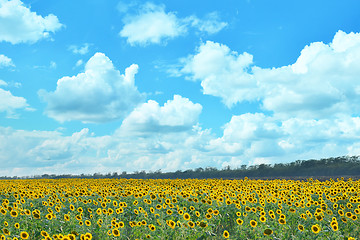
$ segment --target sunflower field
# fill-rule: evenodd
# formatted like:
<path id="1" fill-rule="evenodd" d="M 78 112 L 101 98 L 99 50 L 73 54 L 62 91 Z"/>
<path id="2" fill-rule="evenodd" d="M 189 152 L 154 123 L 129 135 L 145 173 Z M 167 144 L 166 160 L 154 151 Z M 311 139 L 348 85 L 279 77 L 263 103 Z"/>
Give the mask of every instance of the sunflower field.
<path id="1" fill-rule="evenodd" d="M 334 180 L 320 181 L 310 178 L 305 181 L 283 180 L 251 180 L 246 178 L 239 180 L 205 179 L 148 180 L 136 179 L 76 179 L 0 180 L 0 222 L 1 226 L 0 239 L 25 239 L 40 240 L 61 239 L 65 240 L 82 239 L 95 239 L 99 240 L 122 239 L 252 239 L 360 239 L 360 181 L 338 179 Z"/>

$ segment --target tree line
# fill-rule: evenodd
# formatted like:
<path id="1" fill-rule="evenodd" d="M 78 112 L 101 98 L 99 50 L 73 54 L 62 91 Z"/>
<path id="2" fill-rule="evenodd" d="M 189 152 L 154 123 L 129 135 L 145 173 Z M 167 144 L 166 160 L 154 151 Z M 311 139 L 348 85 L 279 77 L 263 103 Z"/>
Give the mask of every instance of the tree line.
<path id="1" fill-rule="evenodd" d="M 120 173 L 115 172 L 103 174 L 100 173 L 75 175 L 71 174 L 63 174 L 59 175 L 53 174 L 46 174 L 22 177 L 15 177 L 2 176 L 0 179 L 49 179 L 72 178 L 84 178 L 95 179 L 106 178 L 161 179 L 179 179 L 196 178 L 200 179 L 209 178 L 237 179 L 246 177 L 250 178 L 273 179 L 277 178 L 304 179 L 312 177 L 317 178 L 321 177 L 325 178 L 347 176 L 354 176 L 360 177 L 360 156 L 341 156 L 339 157 L 324 158 L 319 160 L 314 159 L 306 160 L 297 160 L 293 162 L 287 163 L 266 164 L 252 165 L 251 166 L 243 165 L 237 168 L 233 169 L 229 166 L 222 169 L 218 169 L 214 167 L 209 167 L 184 170 L 185 171 L 180 170 L 173 172 L 162 172 L 161 169 L 154 171 L 137 171 L 130 173 L 124 171 Z"/>

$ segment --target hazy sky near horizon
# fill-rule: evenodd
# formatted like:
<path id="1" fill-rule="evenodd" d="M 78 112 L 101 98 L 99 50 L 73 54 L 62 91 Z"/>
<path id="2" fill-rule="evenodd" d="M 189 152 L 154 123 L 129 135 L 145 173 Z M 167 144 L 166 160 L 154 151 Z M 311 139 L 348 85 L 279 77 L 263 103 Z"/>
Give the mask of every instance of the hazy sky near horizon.
<path id="1" fill-rule="evenodd" d="M 283 163 L 304 159 L 360 154 L 360 2 L 355 0 L 334 1 L 286 0 L 264 1 L 254 0 L 196 1 L 112 1 L 0 0 L 0 165 L 0 176 L 21 176 L 39 174 L 130 172 L 135 171 L 173 171 L 201 167 L 238 167 L 242 165 Z"/>

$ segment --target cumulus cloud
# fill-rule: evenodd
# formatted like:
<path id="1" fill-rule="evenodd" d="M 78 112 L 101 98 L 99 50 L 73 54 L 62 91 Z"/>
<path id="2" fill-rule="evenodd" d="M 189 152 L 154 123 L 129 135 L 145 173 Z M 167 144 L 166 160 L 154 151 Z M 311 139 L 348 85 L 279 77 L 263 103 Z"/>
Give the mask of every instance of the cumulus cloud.
<path id="1" fill-rule="evenodd" d="M 184 74 L 190 74 L 190 79 L 197 81 L 200 80 L 204 95 L 205 94 L 220 97 L 226 106 L 230 107 L 238 102 L 256 100 L 259 94 L 259 88 L 256 81 L 250 72 L 250 67 L 253 62 L 253 56 L 245 52 L 245 53 L 239 55 L 238 53 L 230 50 L 226 45 L 215 43 L 211 41 L 208 41 L 197 49 L 197 54 L 184 59 L 183 58 L 184 66 L 180 72 Z"/>
<path id="2" fill-rule="evenodd" d="M 105 122 L 125 117 L 136 105 L 144 101 L 144 96 L 138 92 L 135 82 L 135 75 L 138 70 L 138 65 L 133 64 L 125 70 L 125 74 L 120 74 L 120 71 L 116 70 L 110 59 L 102 53 L 97 53 L 86 63 L 84 72 L 78 74 L 78 75 L 70 77 L 66 76 L 58 80 L 55 92 L 48 92 L 42 89 L 38 91 L 38 96 L 48 104 L 45 111 L 48 116 L 56 120 L 61 122 L 74 120 L 78 120 L 84 122 Z"/>
<path id="3" fill-rule="evenodd" d="M 106 155 L 106 150 L 110 141 L 110 136 L 95 137 L 89 130 L 85 128 L 68 136 L 64 136 L 60 131 L 36 131 L 16 130 L 9 127 L 0 127 L 0 161 L 2 168 L 0 171 L 0 175 L 8 175 L 26 176 L 38 174 L 49 173 L 59 174 L 64 173 L 92 173 L 97 172 L 98 161 L 101 157 Z M 111 171 L 108 167 L 107 171 Z"/>
<path id="4" fill-rule="evenodd" d="M 9 118 L 18 118 L 19 116 L 15 112 L 16 109 L 23 109 L 27 111 L 33 111 L 34 109 L 29 107 L 29 105 L 26 100 L 25 98 L 12 95 L 12 93 L 1 88 L 0 89 L 0 112 L 6 112 L 6 117 Z M 7 86 L 7 83 L 1 80 L 0 81 L 0 85 L 4 85 Z"/>
<path id="5" fill-rule="evenodd" d="M 360 33 L 351 33 L 347 34 L 339 30 L 335 35 L 333 41 L 327 45 L 321 42 L 311 43 L 302 50 L 300 56 L 294 64 L 280 68 L 264 69 L 257 67 L 253 67 L 253 75 L 257 80 L 263 91 L 262 96 L 264 109 L 272 111 L 277 115 L 285 118 L 290 115 L 300 117 L 309 118 L 313 117 L 318 118 L 323 118 L 345 114 L 357 114 L 360 110 L 359 104 L 360 100 L 359 70 L 360 60 L 359 56 L 360 52 Z"/>
<path id="6" fill-rule="evenodd" d="M 126 38 L 128 43 L 133 46 L 136 45 L 140 45 L 145 46 L 149 44 L 157 44 L 166 43 L 167 40 L 186 34 L 190 25 L 202 32 L 207 32 L 208 34 L 212 34 L 216 33 L 225 27 L 228 23 L 224 22 L 220 22 L 218 14 L 215 12 L 208 14 L 204 19 L 200 19 L 195 16 L 191 16 L 183 18 L 177 17 L 175 12 L 165 12 L 165 5 L 158 5 L 148 2 L 139 6 L 140 10 L 138 14 L 127 14 L 123 20 L 124 26 L 120 32 L 119 35 Z M 118 8 L 120 12 L 128 12 L 129 7 L 133 7 L 135 5 L 119 4 Z"/>
<path id="7" fill-rule="evenodd" d="M 63 25 L 58 20 L 57 16 L 50 14 L 44 17 L 36 14 L 36 12 L 31 12 L 29 8 L 25 7 L 23 3 L 19 0 L 0 0 L 0 42 L 3 41 L 9 42 L 13 44 L 21 43 L 25 42 L 34 43 L 41 39 L 50 37 L 50 33 L 53 33 L 60 29 Z"/>
<path id="8" fill-rule="evenodd" d="M 223 136 L 218 138 L 208 129 L 202 129 L 196 119 L 196 105 L 179 96 L 165 104 L 180 104 L 182 108 L 177 108 L 175 116 L 182 116 L 192 110 L 193 116 L 191 121 L 179 120 L 174 126 L 193 126 L 180 129 L 169 128 L 165 131 L 155 131 L 149 128 L 154 125 L 158 129 L 167 125 L 166 120 L 173 115 L 169 110 L 160 111 L 166 106 L 150 106 L 152 102 L 145 103 L 139 108 L 135 109 L 132 113 L 147 112 L 150 116 L 138 115 L 140 119 L 131 126 L 130 122 L 124 121 L 119 129 L 113 135 L 97 136 L 85 128 L 73 133 L 69 136 L 64 136 L 60 131 L 29 131 L 0 127 L 0 162 L 2 166 L 0 175 L 27 175 L 49 173 L 72 173 L 76 174 L 101 172 L 101 173 L 144 170 L 153 171 L 160 169 L 164 171 L 171 171 L 191 169 L 210 166 L 219 168 L 228 166 L 235 167 L 252 164 L 288 162 L 300 159 L 318 158 L 350 154 L 360 153 L 360 117 L 347 117 L 329 120 L 312 120 L 290 119 L 280 122 L 272 117 L 260 113 L 236 115 L 232 117 L 229 123 L 225 124 Z M 159 113 L 164 119 L 165 125 L 160 125 L 161 120 L 155 118 L 154 113 Z M 130 114 L 127 119 L 136 120 L 134 114 Z M 158 123 L 149 126 L 150 121 Z"/>
<path id="9" fill-rule="evenodd" d="M 88 43 L 86 43 L 81 46 L 73 45 L 69 46 L 69 48 L 67 48 L 75 54 L 78 54 L 83 55 L 87 54 L 89 51 L 90 44 Z"/>
<path id="10" fill-rule="evenodd" d="M 146 103 L 144 103 L 135 109 L 129 116 L 125 118 L 119 131 L 132 132 L 138 132 L 142 134 L 146 134 L 156 132 L 177 132 L 191 129 L 193 125 L 195 125 L 202 110 L 202 106 L 198 103 L 194 104 L 189 99 L 181 97 L 180 95 L 174 95 L 173 100 L 168 100 L 161 108 L 156 101 L 150 100 Z"/>
<path id="11" fill-rule="evenodd" d="M 0 128 L 0 154 L 0 162 L 3 167 L 1 171 L 8 171 L 6 175 L 13 171 L 12 166 L 18 166 L 17 175 L 28 175 L 33 172 L 37 174 L 48 173 L 87 173 L 116 171 L 155 170 L 161 169 L 165 171 L 198 167 L 204 164 L 216 165 L 216 157 L 209 159 L 201 152 L 208 140 L 212 138 L 210 130 L 202 130 L 198 123 L 198 117 L 202 109 L 201 105 L 179 95 L 174 95 L 173 99 L 166 101 L 162 107 L 156 102 L 151 100 L 134 109 L 114 134 L 96 137 L 87 127 L 66 137 L 59 131 L 32 131 L 14 130 L 10 128 Z M 13 144 L 21 145 L 17 152 L 5 153 L 6 149 L 10 149 Z M 6 159 L 15 158 L 17 161 L 9 163 Z M 2 138 L 10 140 L 1 142 Z"/>
<path id="12" fill-rule="evenodd" d="M 236 104 L 248 101 L 258 101 L 261 109 L 269 113 L 269 116 L 262 113 L 235 115 L 224 127 L 223 137 L 211 139 L 205 148 L 211 156 L 225 156 L 223 166 L 229 165 L 236 167 L 245 164 L 284 162 L 300 159 L 318 158 L 351 154 L 359 152 L 359 138 L 357 134 L 359 129 L 360 93 L 359 81 L 360 71 L 360 34 L 337 31 L 331 43 L 316 42 L 304 47 L 295 63 L 277 68 L 262 68 L 253 64 L 253 56 L 247 53 L 240 54 L 231 50 L 225 45 L 208 41 L 204 43 L 196 50 L 196 54 L 181 59 L 182 67 L 177 73 L 185 75 L 186 79 L 201 82 L 203 93 L 219 97 L 224 104 L 230 108 Z"/>
<path id="13" fill-rule="evenodd" d="M 164 39 L 170 39 L 178 36 L 184 33 L 186 30 L 182 24 L 179 21 L 174 13 L 170 12 L 165 14 L 165 8 L 162 4 L 158 6 L 151 3 L 147 3 L 142 6 L 142 10 L 141 14 L 125 18 L 125 24 L 123 28 L 119 34 L 122 37 L 126 37 L 129 44 L 133 45 L 137 44 L 141 45 L 145 45 L 150 43 L 154 43 L 159 44 Z"/>
<path id="14" fill-rule="evenodd" d="M 14 63 L 13 63 L 12 59 L 2 54 L 0 54 L 0 68 L 7 67 L 15 67 Z"/>
<path id="15" fill-rule="evenodd" d="M 233 116 L 229 122 L 224 125 L 223 136 L 211 139 L 204 146 L 209 156 L 225 156 L 222 166 L 226 166 L 239 167 L 244 164 L 248 165 L 266 163 L 274 163 L 294 161 L 300 159 L 320 158 L 347 155 L 352 155 L 359 151 L 360 133 L 360 118 L 343 115 L 342 117 L 323 119 L 313 119 L 291 118 L 284 120 L 277 119 L 273 116 L 267 116 L 262 113 L 247 113 Z"/>
<path id="16" fill-rule="evenodd" d="M 230 122 L 224 125 L 223 136 L 210 141 L 206 148 L 215 154 L 224 155 L 244 155 L 246 158 L 249 153 L 249 149 L 253 148 L 251 152 L 255 156 L 264 154 L 264 149 L 259 148 L 259 140 L 275 139 L 283 135 L 276 122 L 272 117 L 267 116 L 262 113 L 256 113 L 254 114 L 248 113 L 241 115 L 236 115 L 231 118 Z M 257 147 L 253 145 L 257 143 Z M 271 149 L 273 153 L 275 149 Z"/>
<path id="17" fill-rule="evenodd" d="M 285 119 L 290 116 L 323 118 L 330 115 L 349 114 L 357 114 L 360 110 L 360 86 L 358 82 L 360 71 L 360 33 L 345 33 L 339 30 L 331 43 L 327 44 L 320 42 L 311 43 L 302 50 L 300 56 L 294 64 L 277 68 L 263 68 L 253 65 L 253 56 L 245 52 L 241 54 L 231 50 L 225 45 L 208 41 L 199 47 L 196 54 L 182 59 L 183 67 L 179 72 L 186 75 L 188 79 L 200 81 L 204 94 L 220 97 L 225 106 L 231 107 L 235 104 L 247 101 L 260 101 L 263 109 L 271 111 L 277 116 Z"/>

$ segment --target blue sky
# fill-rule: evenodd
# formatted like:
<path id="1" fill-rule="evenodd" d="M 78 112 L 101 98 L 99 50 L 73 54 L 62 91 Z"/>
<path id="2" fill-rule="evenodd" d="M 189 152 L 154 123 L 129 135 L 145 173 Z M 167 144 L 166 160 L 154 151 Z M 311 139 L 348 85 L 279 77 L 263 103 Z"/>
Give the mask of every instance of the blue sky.
<path id="1" fill-rule="evenodd" d="M 235 1 L 75 1 L 36 0 L 32 1 L 0 0 L 0 153 L 0 175 L 17 176 L 50 173 L 100 173 L 143 170 L 150 171 L 172 171 L 211 166 L 221 168 L 229 165 L 234 168 L 243 165 L 283 163 L 296 160 L 344 155 L 356 155 L 360 153 L 360 18 L 358 1 L 257 1 L 253 0 Z"/>

